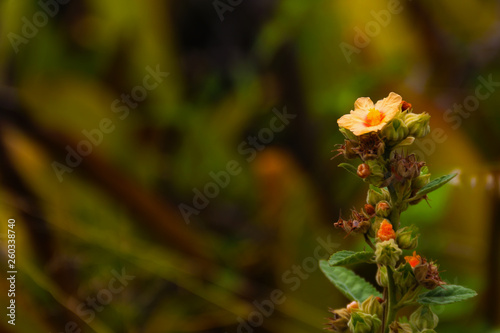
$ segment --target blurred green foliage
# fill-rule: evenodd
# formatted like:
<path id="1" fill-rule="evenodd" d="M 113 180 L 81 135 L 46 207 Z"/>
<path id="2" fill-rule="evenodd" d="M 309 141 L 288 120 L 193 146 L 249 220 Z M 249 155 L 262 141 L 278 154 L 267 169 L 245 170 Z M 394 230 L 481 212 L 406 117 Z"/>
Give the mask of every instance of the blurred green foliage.
<path id="1" fill-rule="evenodd" d="M 500 117 L 497 111 L 500 95 L 496 90 L 466 117 L 455 113 L 462 121 L 456 130 L 443 114 L 475 93 L 479 77 L 500 79 L 497 1 L 400 1 L 401 13 L 391 15 L 385 27 L 373 15 L 389 8 L 390 1 L 242 1 L 220 20 L 211 0 L 158 1 L 74 0 L 61 4 L 33 36 L 13 48 L 13 33 L 22 37 L 26 22 L 43 10 L 38 1 L 5 0 L 0 3 L 0 157 L 0 208 L 2 261 L 6 262 L 6 220 L 16 218 L 18 282 L 16 327 L 0 322 L 4 332 L 61 332 L 71 320 L 84 332 L 235 332 L 263 300 L 269 300 L 274 289 L 282 289 L 285 299 L 253 332 L 320 332 L 329 307 L 343 307 L 346 301 L 316 268 L 305 271 L 321 237 L 349 249 L 363 246 L 359 239 L 345 236 L 331 224 L 339 214 L 364 203 L 365 186 L 336 166 L 340 159 L 330 161 L 335 144 L 342 142 L 335 119 L 352 109 L 356 97 L 369 96 L 376 100 L 395 90 L 417 110 L 432 114 L 431 127 L 444 130 L 444 142 L 427 141 L 414 149 L 427 152 L 426 160 L 434 177 L 460 170 L 460 182 L 430 195 L 430 208 L 423 204 L 410 208 L 404 219 L 421 227 L 421 253 L 440 262 L 445 280 L 473 288 L 481 294 L 475 300 L 433 310 L 441 317 L 439 332 L 492 332 L 500 317 L 498 226 Z M 242 170 L 186 224 L 177 205 L 193 205 L 194 188 L 201 190 L 234 159 Z M 86 138 L 82 132 L 95 130 L 106 117 L 115 126 L 60 183 L 52 162 L 65 163 L 68 145 L 74 149 Z M 112 104 L 142 84 L 150 66 L 170 74 L 122 119 Z M 77 310 L 80 305 L 109 287 L 110 280 L 123 269 L 134 278 L 90 319 Z M 250 153 L 241 153 L 240 144 L 250 148 L 249 138 L 260 134 L 284 108 L 297 117 L 250 159 Z M 367 23 L 380 27 L 348 62 L 340 46 L 342 42 L 354 46 L 359 31 L 366 32 Z M 375 274 L 371 271 L 357 272 L 368 278 Z M 2 290 L 8 290 L 6 279 L 1 279 Z"/>

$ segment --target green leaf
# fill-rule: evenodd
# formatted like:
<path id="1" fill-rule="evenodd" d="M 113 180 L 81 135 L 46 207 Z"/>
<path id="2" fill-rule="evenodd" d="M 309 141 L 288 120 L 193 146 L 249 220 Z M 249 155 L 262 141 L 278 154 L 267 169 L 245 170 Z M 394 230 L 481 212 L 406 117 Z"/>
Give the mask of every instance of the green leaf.
<path id="1" fill-rule="evenodd" d="M 374 286 L 362 278 L 358 276 L 352 271 L 343 267 L 333 267 L 329 265 L 328 261 L 324 260 L 320 260 L 320 268 L 326 276 L 348 299 L 362 302 L 372 295 L 375 296 L 382 297 L 382 295 L 378 292 Z"/>
<path id="2" fill-rule="evenodd" d="M 348 163 L 341 163 L 337 166 L 343 168 L 349 172 L 357 176 L 357 168 L 352 165 Z"/>
<path id="3" fill-rule="evenodd" d="M 383 193 L 381 189 L 381 188 L 375 186 L 371 184 L 370 183 L 369 188 L 372 190 L 376 192 L 381 195 L 383 195 Z"/>
<path id="4" fill-rule="evenodd" d="M 333 254 L 329 259 L 328 263 L 332 266 L 342 266 L 354 264 L 362 263 L 370 261 L 373 257 L 375 253 L 368 251 L 363 251 L 359 252 L 349 251 L 343 250 L 345 251 L 339 251 Z"/>
<path id="5" fill-rule="evenodd" d="M 398 148 L 411 145 L 415 140 L 415 138 L 410 136 L 409 136 L 406 138 L 395 146 L 395 147 L 392 148 L 392 150 L 398 149 Z"/>
<path id="6" fill-rule="evenodd" d="M 436 190 L 454 178 L 457 174 L 455 173 L 456 174 L 452 174 L 440 177 L 436 179 L 435 179 L 420 189 L 415 195 L 415 196 L 410 199 L 410 201 L 422 197 L 428 193 L 432 192 L 432 191 Z"/>
<path id="7" fill-rule="evenodd" d="M 477 294 L 474 290 L 457 285 L 443 285 L 442 287 L 438 287 L 430 291 L 424 293 L 419 296 L 417 300 L 420 304 L 447 304 L 465 300 L 472 297 L 476 296 Z"/>

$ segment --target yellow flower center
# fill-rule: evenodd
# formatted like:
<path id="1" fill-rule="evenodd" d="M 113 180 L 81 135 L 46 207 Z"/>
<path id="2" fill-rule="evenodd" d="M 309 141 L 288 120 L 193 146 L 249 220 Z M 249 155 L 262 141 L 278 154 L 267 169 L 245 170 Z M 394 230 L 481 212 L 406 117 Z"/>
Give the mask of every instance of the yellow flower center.
<path id="1" fill-rule="evenodd" d="M 380 124 L 384 118 L 385 116 L 381 111 L 374 109 L 376 108 L 371 108 L 369 111 L 369 113 L 367 115 L 364 123 L 366 127 L 376 126 Z"/>

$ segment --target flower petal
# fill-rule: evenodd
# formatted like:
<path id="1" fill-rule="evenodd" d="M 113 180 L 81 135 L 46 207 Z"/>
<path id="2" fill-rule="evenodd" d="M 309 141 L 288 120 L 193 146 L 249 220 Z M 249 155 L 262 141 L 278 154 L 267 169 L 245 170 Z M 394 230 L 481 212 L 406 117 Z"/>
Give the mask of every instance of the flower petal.
<path id="1" fill-rule="evenodd" d="M 386 115 L 386 118 L 392 119 L 396 114 L 399 110 L 399 108 L 402 102 L 402 97 L 399 95 L 393 92 L 391 92 L 388 96 L 382 100 L 378 101 L 377 102 L 375 106 L 376 109 L 382 112 Z"/>
<path id="2" fill-rule="evenodd" d="M 372 101 L 369 97 L 361 97 L 357 99 L 354 104 L 356 110 L 360 109 L 369 110 L 369 109 L 374 107 L 374 105 Z"/>
<path id="3" fill-rule="evenodd" d="M 360 135 L 359 132 L 361 130 L 366 130 L 366 125 L 365 127 L 364 122 L 369 111 L 365 110 L 358 109 L 350 112 L 350 114 L 343 115 L 342 117 L 337 120 L 338 126 L 346 128 L 350 130 L 356 135 Z M 370 130 L 363 132 L 365 133 L 369 132 Z"/>

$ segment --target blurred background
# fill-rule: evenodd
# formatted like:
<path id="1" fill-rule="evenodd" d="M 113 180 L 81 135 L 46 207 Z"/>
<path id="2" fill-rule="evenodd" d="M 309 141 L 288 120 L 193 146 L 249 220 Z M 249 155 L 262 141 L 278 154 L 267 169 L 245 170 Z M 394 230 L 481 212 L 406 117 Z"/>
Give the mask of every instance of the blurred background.
<path id="1" fill-rule="evenodd" d="M 0 1 L 0 212 L 1 266 L 7 270 L 7 219 L 16 219 L 16 326 L 9 325 L 5 313 L 0 323 L 1 332 L 286 332 L 290 333 L 321 332 L 330 308 L 344 307 L 348 301 L 325 278 L 315 263 L 338 249 L 363 249 L 363 241 L 332 228 L 340 213 L 364 204 L 367 185 L 336 166 L 342 159 L 331 161 L 333 145 L 343 142 L 335 120 L 352 109 L 356 98 L 369 95 L 375 102 L 394 90 L 413 105 L 415 112 L 431 113 L 431 134 L 409 149 L 425 159 L 434 177 L 459 171 L 458 180 L 431 194 L 429 203 L 411 207 L 403 216 L 403 223 L 417 223 L 422 234 L 418 252 L 439 262 L 444 280 L 478 290 L 479 296 L 462 303 L 433 308 L 440 316 L 439 332 L 500 332 L 499 282 L 500 192 L 500 113 L 500 1 L 450 1 L 216 0 L 142 1 L 52 0 L 30 1 Z M 374 267 L 359 266 L 353 270 L 373 282 Z M 7 279 L 0 279 L 2 304 L 7 307 Z"/>

